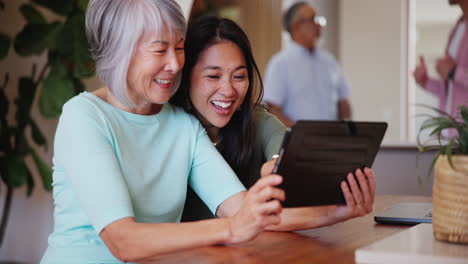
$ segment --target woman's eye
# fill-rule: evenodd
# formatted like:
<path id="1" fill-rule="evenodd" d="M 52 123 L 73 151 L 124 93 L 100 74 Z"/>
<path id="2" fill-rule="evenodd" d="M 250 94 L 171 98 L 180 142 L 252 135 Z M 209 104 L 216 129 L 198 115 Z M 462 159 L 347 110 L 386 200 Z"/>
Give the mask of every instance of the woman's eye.
<path id="1" fill-rule="evenodd" d="M 180 52 L 184 51 L 184 47 L 180 47 L 182 48 L 176 48 L 176 51 Z"/>
<path id="2" fill-rule="evenodd" d="M 247 76 L 245 75 L 238 75 L 233 77 L 238 80 L 243 80 L 247 78 Z"/>
<path id="3" fill-rule="evenodd" d="M 207 77 L 211 79 L 219 79 L 219 76 L 215 75 L 208 75 Z"/>
<path id="4" fill-rule="evenodd" d="M 161 54 L 165 53 L 167 51 L 165 50 L 157 50 L 154 52 Z"/>

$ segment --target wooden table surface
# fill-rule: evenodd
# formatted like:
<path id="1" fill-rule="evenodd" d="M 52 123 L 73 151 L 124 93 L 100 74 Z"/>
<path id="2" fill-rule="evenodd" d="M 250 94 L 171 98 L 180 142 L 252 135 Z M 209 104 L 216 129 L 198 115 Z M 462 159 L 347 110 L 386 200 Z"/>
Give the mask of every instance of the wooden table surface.
<path id="1" fill-rule="evenodd" d="M 164 256 L 155 263 L 271 263 L 354 263 L 354 253 L 356 249 L 408 228 L 408 226 L 393 226 L 376 224 L 373 219 L 373 215 L 398 202 L 431 202 L 431 197 L 413 196 L 377 196 L 374 206 L 374 211 L 369 215 L 327 227 L 296 232 L 264 232 L 250 242 L 233 246 L 218 246 L 206 247 Z"/>

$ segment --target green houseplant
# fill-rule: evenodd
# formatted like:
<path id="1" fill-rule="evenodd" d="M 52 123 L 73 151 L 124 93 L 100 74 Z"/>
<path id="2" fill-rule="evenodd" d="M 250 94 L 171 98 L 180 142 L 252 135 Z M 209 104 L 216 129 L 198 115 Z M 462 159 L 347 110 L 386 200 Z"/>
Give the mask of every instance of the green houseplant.
<path id="1" fill-rule="evenodd" d="M 45 65 L 30 65 L 32 73 L 28 76 L 20 76 L 18 81 L 17 96 L 14 100 L 14 121 L 8 118 L 12 104 L 6 94 L 6 89 L 16 89 L 10 85 L 8 72 L 0 74 L 0 174 L 4 187 L 0 190 L 5 199 L 0 226 L 0 247 L 2 243 L 10 211 L 14 189 L 25 186 L 28 197 L 32 194 L 35 183 L 30 169 L 25 160 L 31 157 L 41 177 L 43 189 L 51 191 L 51 169 L 40 157 L 36 151 L 34 145 L 47 148 L 46 138 L 31 114 L 32 105 L 37 96 L 41 114 L 47 118 L 55 118 L 60 115 L 62 105 L 73 96 L 85 90 L 81 79 L 94 76 L 94 64 L 88 49 L 84 24 L 84 14 L 89 0 L 32 0 L 21 5 L 18 11 L 24 18 L 27 24 L 13 38 L 0 31 L 0 61 L 6 58 L 9 53 L 14 51 L 18 56 L 25 57 L 47 54 Z M 47 9 L 57 15 L 59 19 L 50 22 L 41 14 L 41 10 Z M 5 9 L 4 1 L 0 0 L 0 12 Z"/>
<path id="2" fill-rule="evenodd" d="M 468 106 L 461 105 L 456 116 L 452 116 L 435 108 L 431 108 L 440 115 L 434 116 L 430 116 L 422 125 L 418 137 L 418 147 L 420 151 L 424 151 L 432 149 L 438 150 L 430 169 L 434 168 L 433 200 L 433 225 L 434 235 L 436 239 L 452 242 L 463 243 L 468 243 L 468 199 Z M 430 136 L 435 136 L 438 140 L 438 144 L 428 146 L 422 143 L 419 139 L 419 135 L 426 130 L 430 130 Z M 445 140 L 441 140 L 442 136 L 442 131 L 449 128 L 449 137 Z"/>

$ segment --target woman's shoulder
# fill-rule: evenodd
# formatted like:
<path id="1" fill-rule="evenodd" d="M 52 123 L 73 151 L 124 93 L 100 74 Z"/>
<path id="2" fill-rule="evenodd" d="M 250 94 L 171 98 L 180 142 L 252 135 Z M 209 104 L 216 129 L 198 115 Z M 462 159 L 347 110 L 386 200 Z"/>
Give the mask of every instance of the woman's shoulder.
<path id="1" fill-rule="evenodd" d="M 173 120 L 177 120 L 182 124 L 189 124 L 194 127 L 198 129 L 201 125 L 199 121 L 193 114 L 189 113 L 188 113 L 182 108 L 178 106 L 176 106 L 168 102 L 165 106 L 166 111 L 171 115 L 171 119 Z"/>
<path id="2" fill-rule="evenodd" d="M 284 127 L 284 126 L 278 118 L 274 115 L 270 113 L 264 105 L 259 105 L 257 106 L 256 106 L 253 112 L 253 120 L 257 127 L 260 125 L 275 125 Z"/>
<path id="3" fill-rule="evenodd" d="M 253 118 L 256 130 L 257 137 L 264 138 L 269 138 L 273 135 L 283 135 L 286 131 L 286 126 L 274 115 L 267 111 L 267 109 L 263 106 L 257 106 L 254 110 L 253 114 Z"/>
<path id="4" fill-rule="evenodd" d="M 84 92 L 73 97 L 64 104 L 62 108 L 62 115 L 72 114 L 88 114 L 96 111 L 96 108 L 98 108 L 98 102 L 92 98 L 94 95 L 92 93 Z"/>
<path id="5" fill-rule="evenodd" d="M 191 114 L 186 112 L 183 108 L 180 107 L 170 103 L 166 103 L 164 107 L 165 107 L 165 110 L 169 112 L 173 117 L 188 120 L 193 121 L 197 120 L 197 118 Z"/>

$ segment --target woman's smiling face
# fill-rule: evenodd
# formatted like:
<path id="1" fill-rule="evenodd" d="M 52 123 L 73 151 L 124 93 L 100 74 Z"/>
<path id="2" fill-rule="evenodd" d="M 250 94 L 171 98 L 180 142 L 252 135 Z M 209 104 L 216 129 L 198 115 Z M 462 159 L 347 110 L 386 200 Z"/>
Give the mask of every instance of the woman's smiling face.
<path id="1" fill-rule="evenodd" d="M 191 73 L 190 88 L 189 94 L 193 105 L 198 113 L 200 119 L 205 127 L 213 126 L 221 128 L 227 125 L 235 112 L 241 105 L 247 92 L 249 85 L 249 80 L 246 62 L 243 54 L 240 48 L 234 43 L 228 41 L 224 41 L 210 46 L 201 53 L 199 58 Z"/>
<path id="2" fill-rule="evenodd" d="M 129 67 L 127 78 L 127 82 L 129 90 L 129 97 L 138 105 L 143 105 L 148 103 L 153 104 L 163 104 L 169 100 L 177 73 L 181 70 L 185 60 L 184 55 L 184 39 L 180 36 L 172 37 L 165 30 L 161 37 L 151 34 L 147 34 L 140 39 L 137 45 Z"/>

